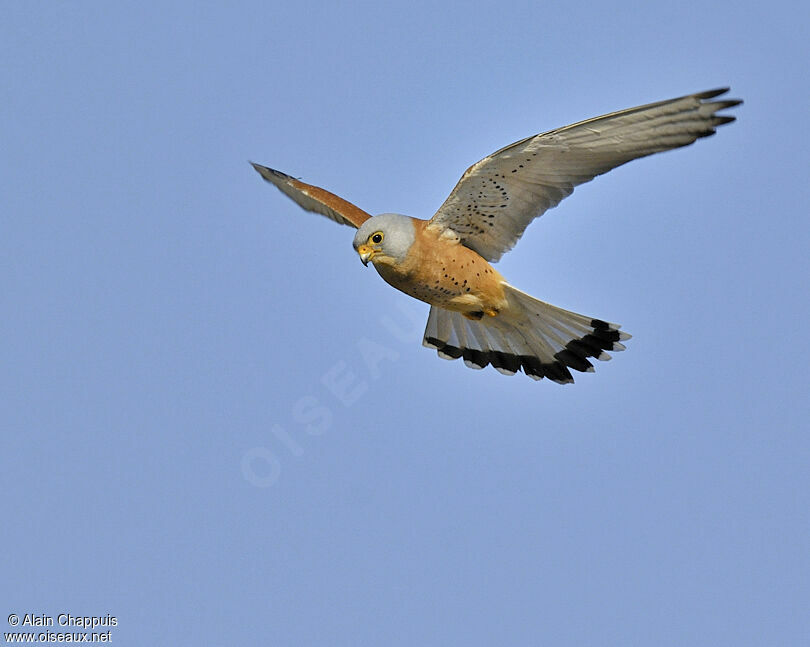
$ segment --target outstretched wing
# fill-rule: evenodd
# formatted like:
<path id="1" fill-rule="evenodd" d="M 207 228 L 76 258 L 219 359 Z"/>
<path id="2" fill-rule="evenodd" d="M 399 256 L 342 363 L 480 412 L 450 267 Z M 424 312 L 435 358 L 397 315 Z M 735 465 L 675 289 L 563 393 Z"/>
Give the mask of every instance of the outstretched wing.
<path id="1" fill-rule="evenodd" d="M 740 104 L 740 100 L 707 101 L 728 91 L 723 88 L 650 104 L 608 114 L 524 139 L 499 150 L 469 168 L 431 220 L 431 225 L 451 230 L 458 235 L 462 243 L 490 261 L 496 261 L 515 244 L 531 221 L 572 193 L 574 187 L 633 159 L 691 144 L 698 138 L 714 134 L 716 126 L 734 121 L 734 117 L 715 114 L 720 110 Z"/>
<path id="2" fill-rule="evenodd" d="M 305 210 L 323 215 L 339 223 L 358 228 L 371 216 L 363 210 L 334 194 L 319 187 L 307 184 L 279 171 L 251 162 L 252 166 L 264 179 L 277 187 Z"/>

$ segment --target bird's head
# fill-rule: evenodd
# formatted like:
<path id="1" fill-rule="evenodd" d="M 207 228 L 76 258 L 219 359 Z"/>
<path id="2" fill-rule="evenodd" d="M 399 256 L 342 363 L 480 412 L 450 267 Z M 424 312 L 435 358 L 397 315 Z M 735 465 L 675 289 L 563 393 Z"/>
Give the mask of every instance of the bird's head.
<path id="1" fill-rule="evenodd" d="M 395 265 L 404 262 L 407 253 L 414 241 L 415 232 L 412 218 L 397 214 L 382 214 L 366 220 L 358 230 L 354 238 L 353 245 L 363 263 L 367 265 L 369 261 L 385 263 Z"/>

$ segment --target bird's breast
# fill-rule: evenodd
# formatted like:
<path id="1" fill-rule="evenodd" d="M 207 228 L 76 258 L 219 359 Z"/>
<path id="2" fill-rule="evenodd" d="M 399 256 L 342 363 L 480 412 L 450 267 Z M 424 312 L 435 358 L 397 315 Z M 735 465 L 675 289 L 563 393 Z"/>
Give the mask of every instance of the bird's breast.
<path id="1" fill-rule="evenodd" d="M 503 287 L 504 279 L 487 261 L 474 251 L 449 238 L 444 238 L 423 226 L 417 226 L 414 241 L 403 262 L 397 263 L 383 262 L 375 263 L 375 268 L 383 279 L 394 287 L 417 299 L 445 309 L 467 313 L 498 311 L 505 307 L 506 301 Z"/>

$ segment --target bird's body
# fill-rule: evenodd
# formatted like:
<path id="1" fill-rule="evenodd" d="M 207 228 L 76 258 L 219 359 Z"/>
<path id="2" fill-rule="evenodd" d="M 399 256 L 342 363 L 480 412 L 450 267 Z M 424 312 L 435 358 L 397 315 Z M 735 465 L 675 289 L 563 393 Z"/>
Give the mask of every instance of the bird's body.
<path id="1" fill-rule="evenodd" d="M 588 358 L 611 359 L 606 350 L 624 350 L 622 342 L 630 337 L 618 325 L 565 310 L 536 299 L 510 285 L 491 265 L 512 247 L 532 220 L 572 193 L 574 187 L 631 160 L 686 145 L 715 132 L 715 128 L 735 119 L 716 112 L 740 104 L 739 100 L 707 101 L 727 91 L 723 88 L 616 112 L 521 140 L 481 160 L 466 171 L 442 206 L 429 221 L 396 214 L 370 215 L 340 197 L 269 168 L 254 164 L 255 170 L 306 209 L 358 228 L 352 244 L 365 265 L 371 261 L 380 276 L 393 287 L 431 305 L 423 343 L 448 359 L 462 358 L 472 369 L 491 365 L 506 375 L 522 371 L 534 379 L 548 378 L 559 383 L 574 382 L 569 369 L 590 372 L 594 369 Z"/>
<path id="2" fill-rule="evenodd" d="M 483 312 L 497 312 L 506 308 L 506 299 L 503 288 L 504 279 L 491 265 L 476 252 L 462 245 L 455 236 L 449 236 L 426 221 L 396 214 L 385 214 L 400 219 L 403 227 L 412 227 L 414 232 L 413 251 L 402 263 L 393 262 L 391 258 L 383 255 L 375 256 L 374 267 L 383 279 L 392 286 L 417 299 L 435 306 L 480 319 Z M 371 219 L 373 229 L 377 226 Z"/>
<path id="3" fill-rule="evenodd" d="M 624 350 L 621 340 L 629 339 L 629 335 L 618 330 L 618 326 L 561 309 L 533 298 L 510 285 L 480 254 L 461 243 L 458 236 L 427 221 L 396 214 L 383 214 L 368 219 L 360 226 L 354 240 L 354 245 L 364 263 L 371 261 L 382 278 L 396 289 L 432 305 L 423 342 L 447 359 L 463 358 L 467 366 L 479 369 L 491 364 L 502 373 L 513 374 L 521 369 L 533 379 L 549 378 L 562 384 L 574 381 L 567 367 L 590 372 L 593 368 L 586 358 L 611 359 L 605 350 Z"/>

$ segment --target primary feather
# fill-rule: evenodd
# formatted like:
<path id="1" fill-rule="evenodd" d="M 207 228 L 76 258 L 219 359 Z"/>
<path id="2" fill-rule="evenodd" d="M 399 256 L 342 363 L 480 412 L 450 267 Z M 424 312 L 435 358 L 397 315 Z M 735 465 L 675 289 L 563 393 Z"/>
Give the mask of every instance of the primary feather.
<path id="1" fill-rule="evenodd" d="M 503 148 L 473 165 L 465 173 L 431 220 L 432 225 L 454 231 L 466 245 L 490 261 L 496 261 L 516 243 L 530 222 L 571 194 L 576 186 L 634 159 L 688 145 L 700 138 L 713 134 L 717 126 L 733 121 L 734 117 L 715 114 L 720 110 L 738 105 L 740 100 L 708 101 L 728 91 L 723 88 L 654 103 L 608 114 L 527 138 Z"/>

